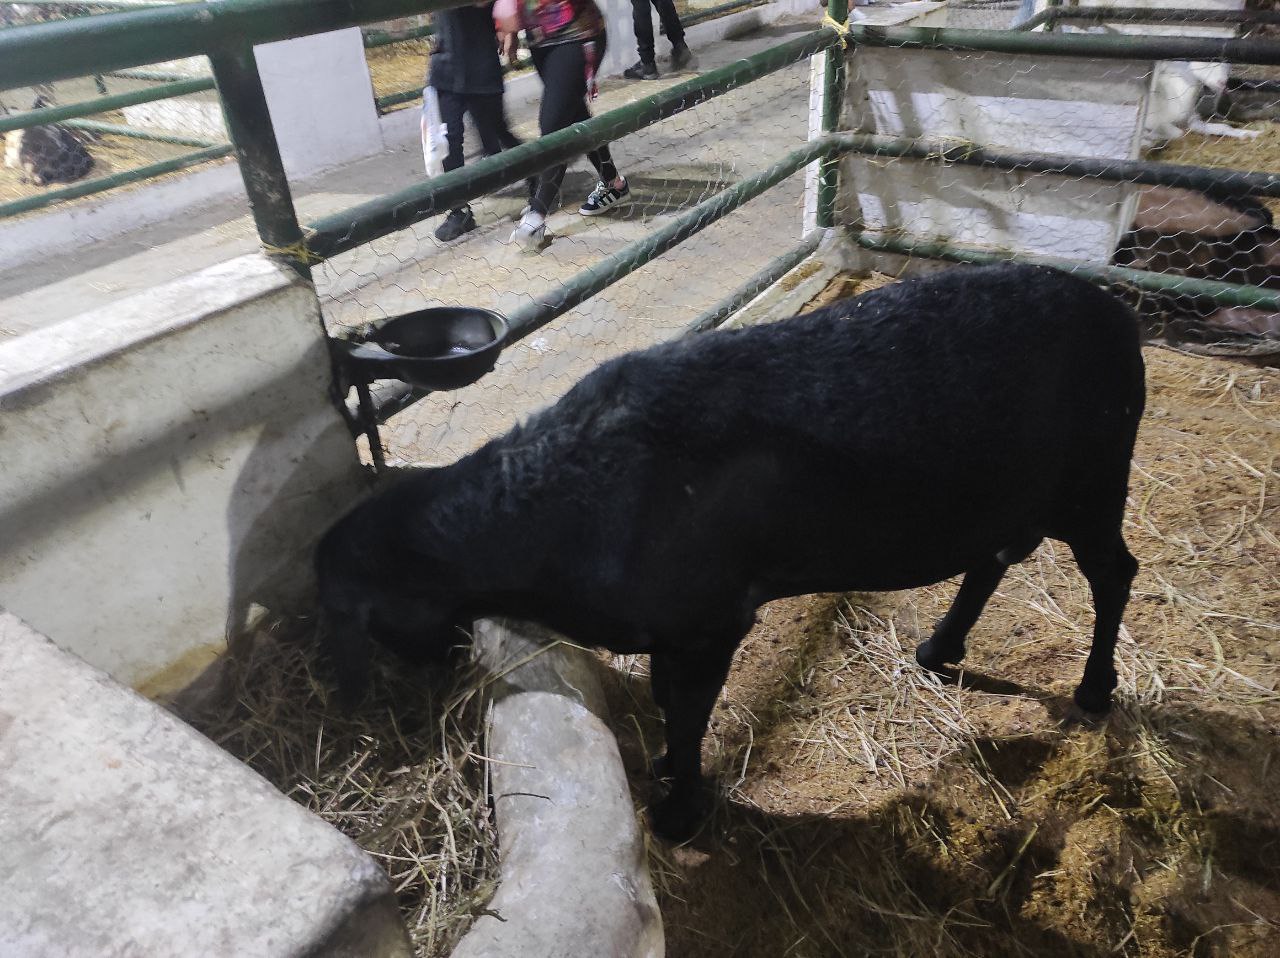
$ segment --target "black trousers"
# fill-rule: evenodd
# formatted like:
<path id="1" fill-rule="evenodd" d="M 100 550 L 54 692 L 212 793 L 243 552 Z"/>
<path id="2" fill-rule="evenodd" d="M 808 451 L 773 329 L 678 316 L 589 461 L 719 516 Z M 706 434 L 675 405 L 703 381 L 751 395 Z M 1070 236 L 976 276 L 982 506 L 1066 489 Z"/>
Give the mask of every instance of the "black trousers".
<path id="1" fill-rule="evenodd" d="M 482 149 L 487 157 L 519 145 L 523 142 L 510 131 L 505 113 L 503 94 L 468 94 L 436 90 L 442 118 L 445 124 L 448 150 L 442 166 L 446 173 L 464 165 L 464 114 L 470 114 L 480 136 Z M 532 191 L 533 180 L 529 183 Z"/>
<path id="2" fill-rule="evenodd" d="M 595 44 L 595 61 L 597 65 L 604 57 L 605 39 L 603 35 L 593 40 L 572 42 L 532 48 L 533 62 L 544 86 L 539 116 L 540 130 L 544 136 L 589 118 L 587 79 L 587 44 Z M 541 172 L 530 206 L 535 212 L 545 215 L 559 206 L 560 192 L 567 166 L 561 164 Z M 610 181 L 619 175 L 612 161 L 608 146 L 602 146 L 586 154 L 601 180 Z"/>
<path id="3" fill-rule="evenodd" d="M 673 0 L 631 0 L 633 12 L 633 26 L 640 60 L 646 63 L 653 63 L 655 59 L 655 43 L 650 5 L 656 9 L 667 38 L 674 46 L 683 42 L 684 32 Z"/>

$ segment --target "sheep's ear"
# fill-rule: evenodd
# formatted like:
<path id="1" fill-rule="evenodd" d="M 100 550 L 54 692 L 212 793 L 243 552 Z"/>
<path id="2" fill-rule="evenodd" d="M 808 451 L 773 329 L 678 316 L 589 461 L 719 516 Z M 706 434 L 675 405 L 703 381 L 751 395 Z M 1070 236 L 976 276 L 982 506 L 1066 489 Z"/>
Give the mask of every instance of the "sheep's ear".
<path id="1" fill-rule="evenodd" d="M 366 694 L 370 685 L 371 657 L 367 607 L 363 607 L 354 614 L 326 608 L 320 620 L 320 646 L 337 687 L 338 699 L 343 708 L 349 711 L 355 708 Z"/>

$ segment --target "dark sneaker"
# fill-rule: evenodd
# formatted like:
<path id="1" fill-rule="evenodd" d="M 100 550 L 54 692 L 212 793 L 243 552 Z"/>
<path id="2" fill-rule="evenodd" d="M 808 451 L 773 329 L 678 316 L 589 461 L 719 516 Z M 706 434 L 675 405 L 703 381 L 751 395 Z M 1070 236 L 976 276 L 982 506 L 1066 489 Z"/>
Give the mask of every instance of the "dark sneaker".
<path id="1" fill-rule="evenodd" d="M 631 67 L 623 70 L 623 76 L 629 79 L 642 80 L 655 80 L 659 78 L 659 74 L 655 63 L 641 60 Z"/>
<path id="2" fill-rule="evenodd" d="M 623 203 L 629 198 L 629 184 L 624 180 L 623 188 L 617 189 L 601 180 L 580 208 L 579 213 L 586 216 L 599 215 L 614 207 Z"/>
<path id="3" fill-rule="evenodd" d="M 476 228 L 477 224 L 469 207 L 465 207 L 450 212 L 442 223 L 435 231 L 436 238 L 442 242 L 449 242 Z"/>
<path id="4" fill-rule="evenodd" d="M 673 69 L 678 70 L 684 69 L 692 64 L 694 59 L 693 55 L 688 46 L 683 43 L 673 46 L 671 57 L 671 64 Z"/>

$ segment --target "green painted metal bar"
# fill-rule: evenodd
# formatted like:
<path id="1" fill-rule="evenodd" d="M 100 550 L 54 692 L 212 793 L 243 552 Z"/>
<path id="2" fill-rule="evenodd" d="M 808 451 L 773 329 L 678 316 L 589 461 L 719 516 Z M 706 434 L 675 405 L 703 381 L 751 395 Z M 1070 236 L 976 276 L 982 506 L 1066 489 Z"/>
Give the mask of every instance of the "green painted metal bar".
<path id="1" fill-rule="evenodd" d="M 400 42 L 422 39 L 433 35 L 434 31 L 433 25 L 429 23 L 400 32 L 394 33 L 378 30 L 372 30 L 365 32 L 362 36 L 364 48 L 377 48 Z"/>
<path id="2" fill-rule="evenodd" d="M 204 138 L 186 136 L 179 134 L 153 131 L 137 127 L 91 120 L 73 119 L 64 124 L 70 128 L 98 134 L 131 138 L 155 142 L 196 147 L 207 147 L 221 145 L 218 141 Z"/>
<path id="3" fill-rule="evenodd" d="M 409 102 L 422 99 L 423 95 L 423 88 L 417 88 L 395 92 L 375 97 L 375 104 L 380 111 Z"/>
<path id="4" fill-rule="evenodd" d="M 854 23 L 850 26 L 849 35 L 853 42 L 861 45 L 902 49 L 934 49 L 958 52 L 996 52 L 1000 53 L 1088 57 L 1104 59 L 1221 61 L 1246 64 L 1280 65 L 1280 42 L 1271 40 L 1199 37 L 1138 36 L 1124 34 L 1048 33 L 927 27 L 880 26 Z"/>
<path id="5" fill-rule="evenodd" d="M 1241 306 L 1280 311 L 1280 292 L 1257 287 L 1132 269 L 1104 264 L 1086 264 L 1060 258 L 961 248 L 946 243 L 854 232 L 850 231 L 850 239 L 865 249 L 902 255 L 964 263 L 985 264 L 1014 261 L 1055 267 L 1081 276 L 1095 282 L 1128 285 L 1145 291 L 1196 298 L 1222 306 Z"/>
<path id="6" fill-rule="evenodd" d="M 1013 31 L 1024 32 L 1030 32 L 1043 25 L 1048 25 L 1048 29 L 1052 29 L 1052 23 L 1057 12 L 1055 8 L 1047 8 L 1034 15 L 1028 19 L 1012 27 Z"/>
<path id="7" fill-rule="evenodd" d="M 814 253 L 825 235 L 825 231 L 815 230 L 811 236 L 794 249 L 776 258 L 761 271 L 718 303 L 701 314 L 685 331 L 691 333 L 704 332 L 716 328 L 765 290 Z"/>
<path id="8" fill-rule="evenodd" d="M 680 18 L 682 27 L 686 28 L 751 8 L 765 5 L 769 0 L 730 0 L 730 2 L 719 4 L 708 8 L 696 10 L 685 16 Z M 665 34 L 665 28 L 660 28 L 660 33 Z"/>
<path id="9" fill-rule="evenodd" d="M 504 348 L 508 347 L 651 261 L 799 171 L 832 149 L 832 143 L 825 137 L 792 152 L 760 173 L 729 187 L 641 239 L 634 242 L 589 268 L 578 273 L 543 297 L 518 307 L 507 316 L 510 329 Z M 375 417 L 380 424 L 429 393 L 406 386 L 381 392 L 375 404 Z"/>
<path id="10" fill-rule="evenodd" d="M 310 277 L 309 262 L 271 119 L 253 48 L 246 44 L 237 51 L 212 54 L 210 61 L 222 101 L 227 128 L 236 152 L 247 195 L 264 251 L 284 261 L 302 275 Z"/>
<path id="11" fill-rule="evenodd" d="M 1239 10 L 1168 8 L 1159 8 L 1090 6 L 1092 7 L 1061 7 L 1045 11 L 1051 14 L 1050 20 L 1058 22 L 1089 22 L 1102 21 L 1144 23 L 1199 24 L 1216 24 L 1269 25 L 1280 24 L 1280 12 L 1259 10 Z"/>
<path id="12" fill-rule="evenodd" d="M 72 118 L 89 116 L 140 104 L 211 90 L 214 86 L 213 78 L 193 78 L 153 87 L 109 95 L 96 99 L 59 106 L 48 107 L 0 117 L 0 133 L 23 128 L 58 122 Z"/>
<path id="13" fill-rule="evenodd" d="M 845 51 L 842 43 L 829 48 L 825 59 L 822 124 L 823 133 L 831 133 L 839 128 L 845 77 Z M 823 159 L 820 165 L 817 192 L 817 225 L 822 228 L 829 228 L 835 224 L 835 210 L 839 179 L 839 162 L 836 156 L 828 156 Z M 848 23 L 848 0 L 829 0 L 828 13 L 832 19 L 841 24 Z"/>
<path id="14" fill-rule="evenodd" d="M 105 76 L 115 78 L 151 82 L 176 82 L 190 79 L 203 78 L 208 79 L 212 87 L 212 77 L 194 77 L 189 74 L 172 71 L 137 69 L 135 70 L 123 70 L 107 72 Z"/>
<path id="15" fill-rule="evenodd" d="M 646 236 L 574 276 L 541 299 L 517 308 L 507 317 L 511 330 L 509 342 L 517 341 L 719 220 L 745 203 L 770 189 L 829 152 L 832 144 L 822 137 L 790 153 L 763 171 L 725 189 Z"/>
<path id="16" fill-rule="evenodd" d="M 831 138 L 841 152 L 917 159 L 942 163 L 952 163 L 1034 173 L 1096 178 L 1104 180 L 1186 188 L 1217 196 L 1242 196 L 1251 195 L 1280 197 L 1280 173 L 1256 172 L 1145 161 L 1103 160 L 1081 157 L 991 152 L 975 145 L 892 137 L 872 134 L 838 134 Z"/>
<path id="17" fill-rule="evenodd" d="M 372 240 L 536 174 L 552 164 L 568 160 L 598 146 L 658 122 L 768 74 L 819 53 L 840 42 L 836 32 L 824 28 L 799 37 L 568 128 L 405 189 L 325 217 L 310 224 L 307 248 L 315 257 L 328 258 Z"/>
<path id="18" fill-rule="evenodd" d="M 0 219 L 44 208 L 60 202 L 99 193 L 131 183 L 149 179 L 226 156 L 232 152 L 231 145 L 221 145 L 204 149 L 134 169 L 80 182 L 68 187 L 49 191 L 0 205 Z"/>
<path id="19" fill-rule="evenodd" d="M 15 27 L 0 31 L 0 89 L 26 86 L 121 69 L 340 29 L 463 5 L 463 0 L 312 0 L 205 0 Z"/>

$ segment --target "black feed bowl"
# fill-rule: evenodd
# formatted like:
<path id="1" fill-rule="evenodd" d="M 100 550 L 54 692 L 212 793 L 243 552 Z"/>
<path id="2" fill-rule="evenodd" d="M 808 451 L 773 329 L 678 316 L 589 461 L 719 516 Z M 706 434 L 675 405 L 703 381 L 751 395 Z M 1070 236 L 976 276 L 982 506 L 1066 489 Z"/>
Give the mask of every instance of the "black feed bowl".
<path id="1" fill-rule="evenodd" d="M 383 379 L 396 379 L 421 389 L 437 391 L 459 389 L 477 381 L 494 367 L 508 331 L 508 324 L 501 315 L 490 310 L 467 307 L 439 307 L 424 309 L 368 325 L 357 340 L 334 340 L 351 380 L 367 382 Z"/>

